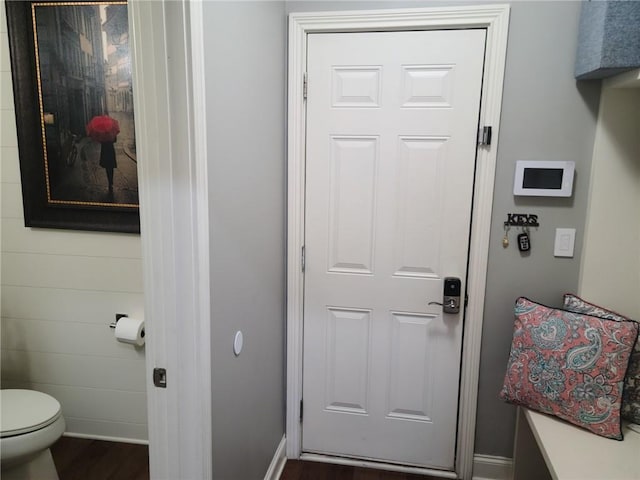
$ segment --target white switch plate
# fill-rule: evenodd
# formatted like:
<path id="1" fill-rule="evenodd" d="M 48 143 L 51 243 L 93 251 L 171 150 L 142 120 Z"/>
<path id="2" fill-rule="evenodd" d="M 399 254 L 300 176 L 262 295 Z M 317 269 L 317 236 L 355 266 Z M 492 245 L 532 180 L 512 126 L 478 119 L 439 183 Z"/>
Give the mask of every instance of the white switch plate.
<path id="1" fill-rule="evenodd" d="M 576 230 L 572 228 L 557 228 L 555 236 L 554 253 L 554 257 L 573 257 L 574 253 L 575 236 Z"/>

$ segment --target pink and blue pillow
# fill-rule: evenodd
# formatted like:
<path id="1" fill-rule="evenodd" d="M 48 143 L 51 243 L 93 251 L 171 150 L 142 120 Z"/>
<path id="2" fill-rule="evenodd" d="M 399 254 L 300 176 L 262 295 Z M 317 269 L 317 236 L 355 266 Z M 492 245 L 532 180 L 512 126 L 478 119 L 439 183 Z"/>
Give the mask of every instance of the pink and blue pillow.
<path id="1" fill-rule="evenodd" d="M 614 321 L 547 307 L 522 297 L 516 301 L 514 333 L 504 382 L 500 397 L 508 402 L 555 416 L 607 438 L 622 440 L 620 412 L 624 379 L 632 349 L 638 335 L 638 326 L 635 322 Z"/>
<path id="2" fill-rule="evenodd" d="M 628 369 L 624 381 L 624 389 L 622 399 L 621 414 L 623 418 L 637 424 L 640 424 L 640 337 L 636 342 L 630 357 Z M 621 322 L 630 321 L 634 321 L 615 312 L 588 302 L 577 296 L 572 294 L 564 294 L 564 308 L 569 311 Z"/>

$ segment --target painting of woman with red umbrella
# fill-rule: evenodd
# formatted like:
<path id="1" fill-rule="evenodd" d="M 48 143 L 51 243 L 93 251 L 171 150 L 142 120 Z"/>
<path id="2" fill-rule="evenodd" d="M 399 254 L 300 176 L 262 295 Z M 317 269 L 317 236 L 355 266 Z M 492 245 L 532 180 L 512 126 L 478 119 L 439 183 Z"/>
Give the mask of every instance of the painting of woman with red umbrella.
<path id="1" fill-rule="evenodd" d="M 116 154 L 114 144 L 117 140 L 117 136 L 120 132 L 119 122 L 107 115 L 100 115 L 92 118 L 86 128 L 87 134 L 90 138 L 97 142 L 101 143 L 100 156 L 99 165 L 105 169 L 108 181 L 108 187 L 109 193 L 113 193 L 113 186 L 114 170 L 117 166 Z"/>
<path id="2" fill-rule="evenodd" d="M 11 55 L 14 86 L 20 92 L 20 105 L 37 97 L 37 109 L 16 108 L 16 113 L 25 218 L 25 225 L 38 227 L 130 232 L 139 230 L 139 198 L 134 109 L 134 94 L 129 39 L 128 11 L 126 2 L 97 0 L 77 2 L 7 2 L 8 20 L 12 48 Z M 33 27 L 33 33 L 26 33 L 25 24 Z"/>

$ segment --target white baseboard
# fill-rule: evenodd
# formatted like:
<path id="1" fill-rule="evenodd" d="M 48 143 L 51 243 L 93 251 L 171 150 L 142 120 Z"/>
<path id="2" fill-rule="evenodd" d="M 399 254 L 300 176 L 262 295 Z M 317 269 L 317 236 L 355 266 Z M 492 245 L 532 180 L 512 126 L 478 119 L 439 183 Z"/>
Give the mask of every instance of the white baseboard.
<path id="1" fill-rule="evenodd" d="M 265 475 L 264 480 L 278 480 L 284 468 L 287 459 L 286 454 L 286 437 L 287 436 L 283 435 L 282 439 L 277 448 L 275 452 L 272 460 Z"/>
<path id="2" fill-rule="evenodd" d="M 78 433 L 68 432 L 64 432 L 63 436 L 67 437 L 88 439 L 93 440 L 107 441 L 111 442 L 128 443 L 135 444 L 148 445 L 149 441 L 148 440 L 128 438 L 107 436 Z"/>
<path id="3" fill-rule="evenodd" d="M 512 475 L 512 459 L 503 457 L 475 454 L 474 456 L 473 469 L 473 480 L 510 480 Z"/>

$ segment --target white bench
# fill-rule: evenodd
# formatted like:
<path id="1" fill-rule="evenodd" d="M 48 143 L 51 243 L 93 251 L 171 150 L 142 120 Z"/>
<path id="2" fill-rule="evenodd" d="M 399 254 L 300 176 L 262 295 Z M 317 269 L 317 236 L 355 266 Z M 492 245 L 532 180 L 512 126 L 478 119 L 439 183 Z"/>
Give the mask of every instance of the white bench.
<path id="1" fill-rule="evenodd" d="M 566 480 L 640 480 L 640 434 L 623 425 L 624 441 L 618 441 L 601 437 L 556 418 L 519 407 L 516 428 L 513 474 L 514 480 L 541 480 L 545 479 Z"/>

